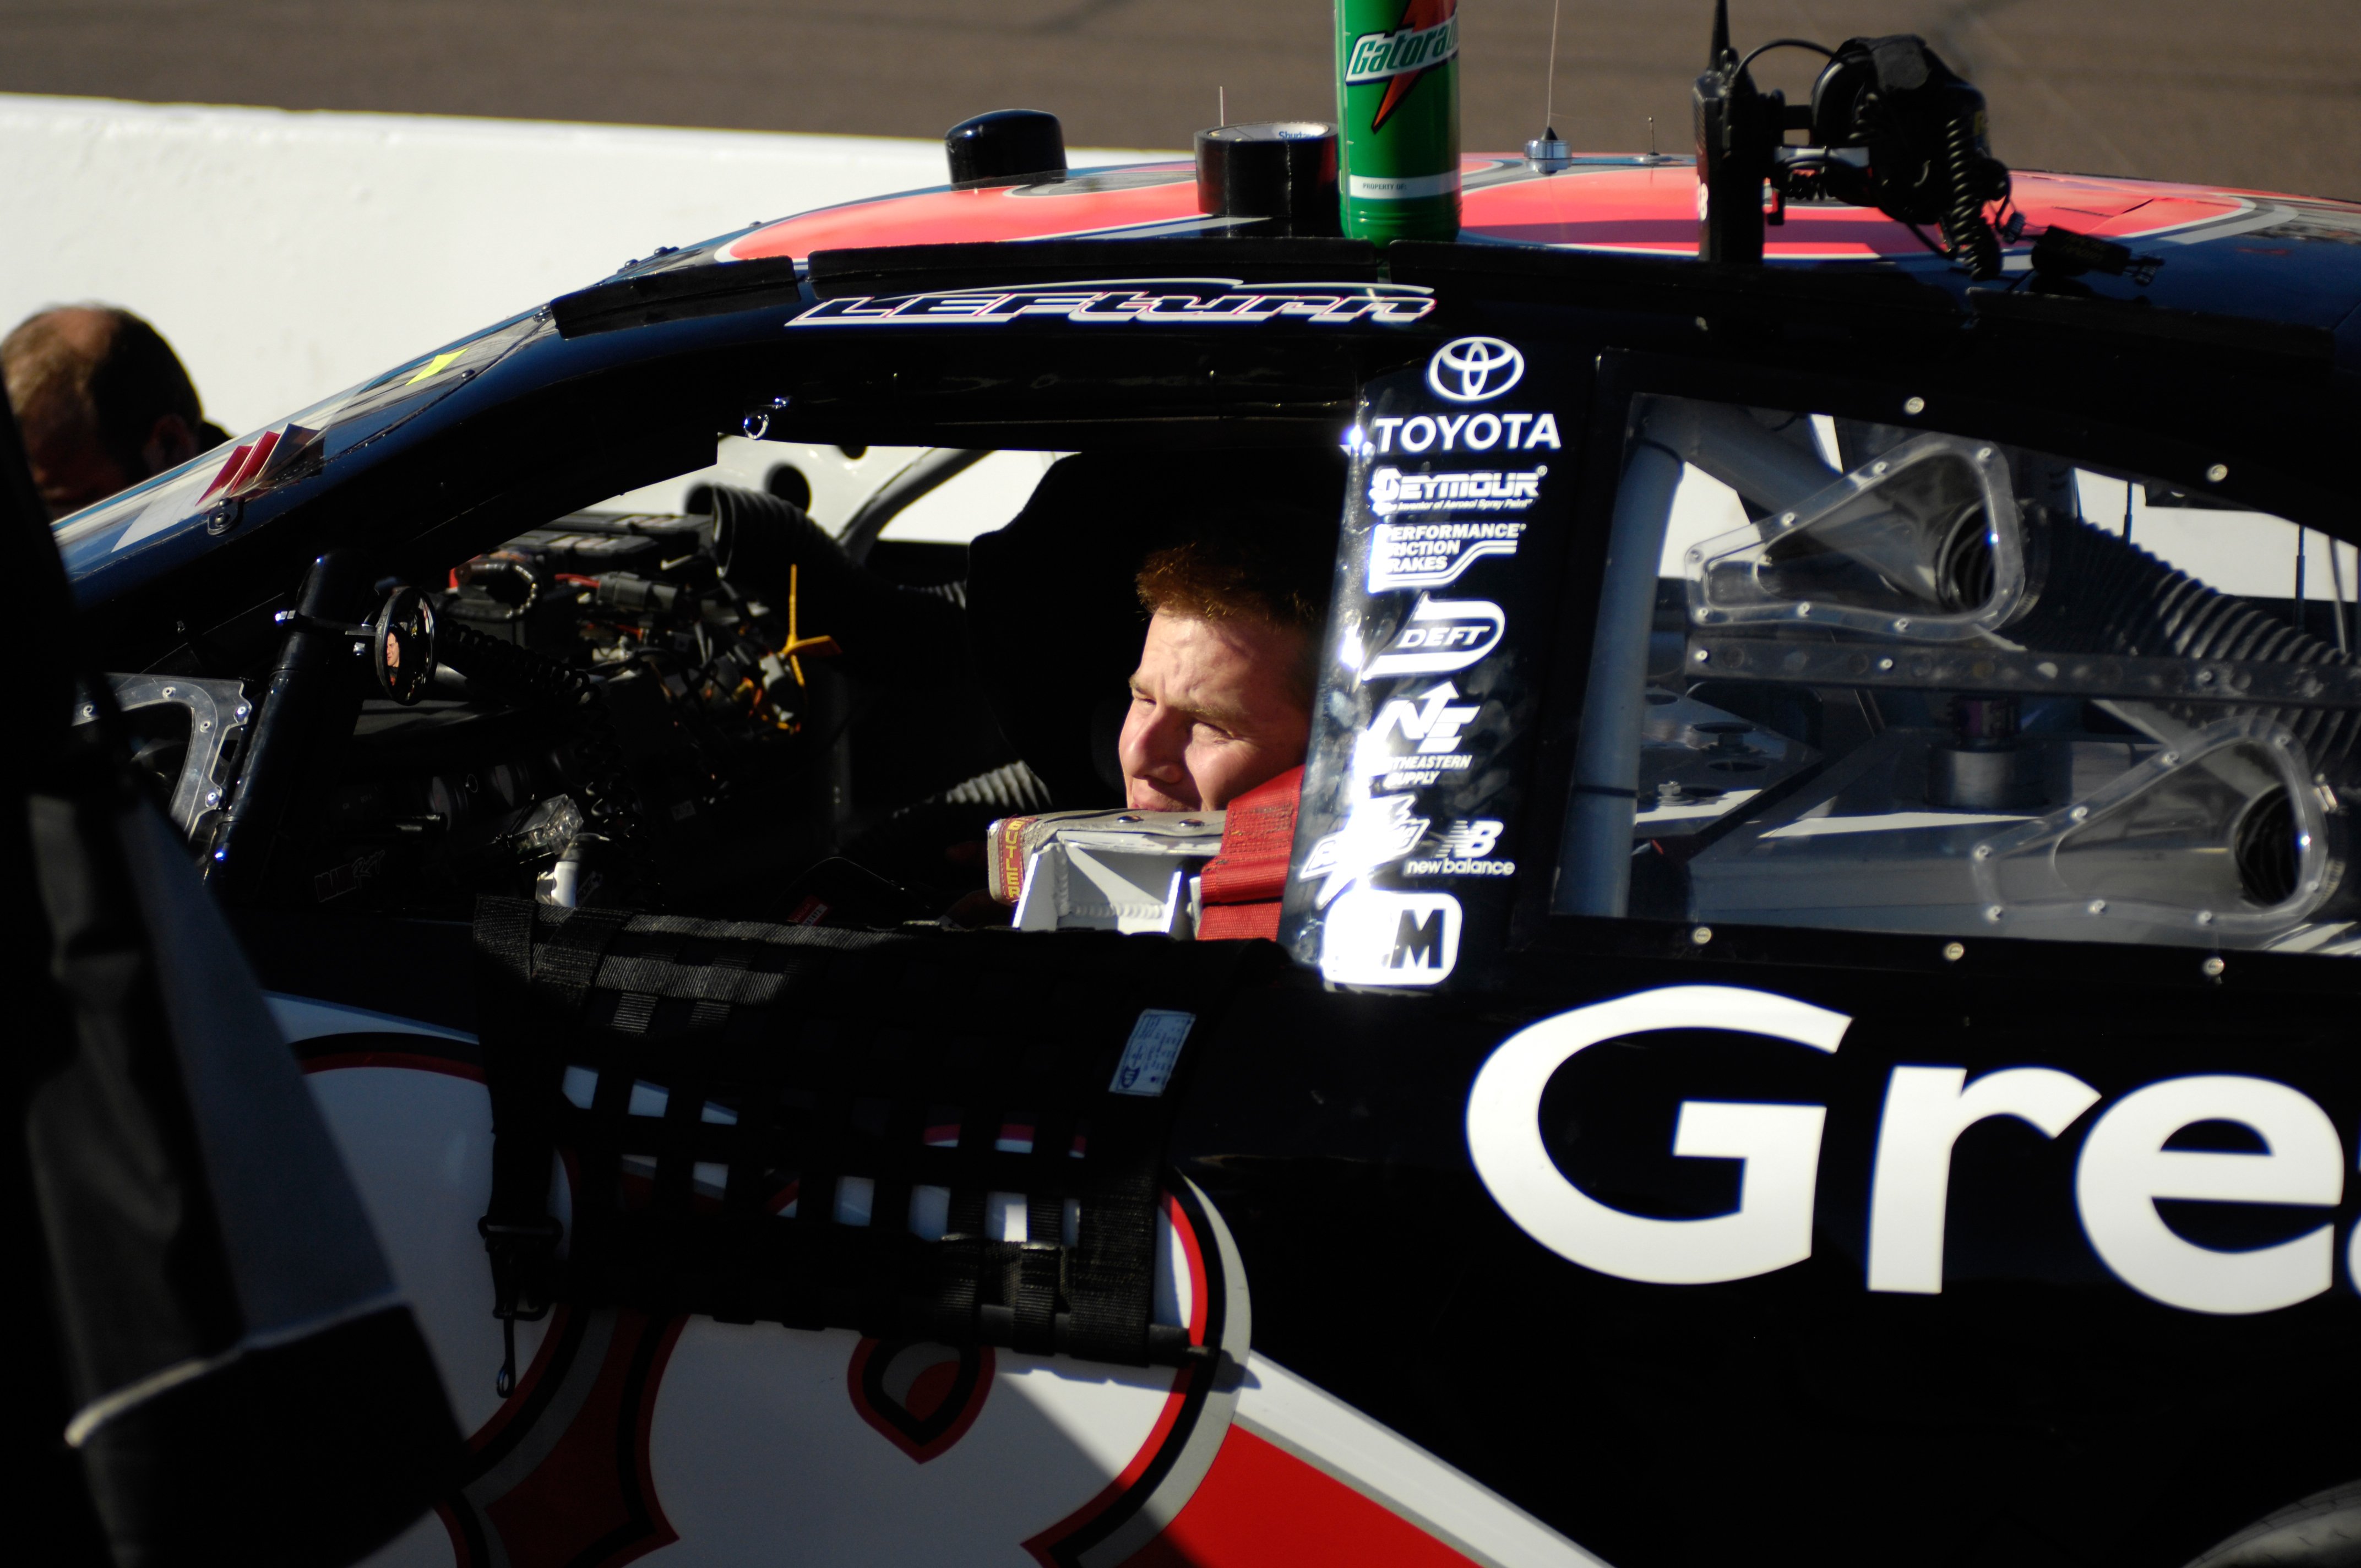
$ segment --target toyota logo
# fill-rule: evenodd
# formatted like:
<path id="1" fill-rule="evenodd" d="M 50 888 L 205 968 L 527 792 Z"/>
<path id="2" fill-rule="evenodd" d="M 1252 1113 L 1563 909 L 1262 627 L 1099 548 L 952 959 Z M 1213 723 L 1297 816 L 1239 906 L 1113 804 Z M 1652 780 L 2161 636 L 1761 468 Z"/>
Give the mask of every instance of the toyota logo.
<path id="1" fill-rule="evenodd" d="M 1425 376 L 1430 388 L 1442 398 L 1462 403 L 1487 400 L 1509 391 L 1521 379 L 1525 365 L 1521 352 L 1504 340 L 1487 336 L 1470 336 L 1454 340 L 1438 350 L 1431 360 Z"/>

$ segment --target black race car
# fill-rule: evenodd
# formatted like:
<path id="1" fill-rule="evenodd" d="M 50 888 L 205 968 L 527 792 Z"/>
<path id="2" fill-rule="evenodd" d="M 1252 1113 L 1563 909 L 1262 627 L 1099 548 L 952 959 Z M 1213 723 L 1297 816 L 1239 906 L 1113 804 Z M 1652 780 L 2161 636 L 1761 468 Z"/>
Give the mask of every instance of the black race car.
<path id="1" fill-rule="evenodd" d="M 2361 208 L 2329 201 L 2018 171 L 1977 252 L 1797 175 L 1757 260 L 1697 225 L 1690 159 L 1470 157 L 1460 240 L 1374 247 L 1202 203 L 1191 165 L 1005 175 L 802 216 L 649 258 L 61 522 L 57 536 L 141 751 L 305 1066 L 472 1439 L 467 1476 L 382 1563 L 2332 1563 L 2361 1516 L 2356 1377 L 2361 730 L 2351 439 L 2361 424 Z M 1111 743 L 1142 630 L 1131 575 L 1210 508 L 1259 497 L 1335 518 L 1335 578 L 1306 766 L 1216 814 L 1123 812 Z"/>

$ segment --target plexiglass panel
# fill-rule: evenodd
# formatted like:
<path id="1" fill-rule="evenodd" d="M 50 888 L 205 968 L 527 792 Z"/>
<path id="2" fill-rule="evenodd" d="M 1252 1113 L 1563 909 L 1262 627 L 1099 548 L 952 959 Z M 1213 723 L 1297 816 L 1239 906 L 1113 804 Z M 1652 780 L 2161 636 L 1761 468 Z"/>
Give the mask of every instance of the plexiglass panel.
<path id="1" fill-rule="evenodd" d="M 1609 548 L 1661 560 L 1650 636 L 1594 647 L 1554 905 L 1562 912 L 1875 930 L 2361 953 L 2346 847 L 2354 792 L 2361 783 L 2361 671 L 2354 668 L 2353 546 L 2213 495 L 1999 443 L 1819 415 L 1660 398 L 1639 406 Z"/>

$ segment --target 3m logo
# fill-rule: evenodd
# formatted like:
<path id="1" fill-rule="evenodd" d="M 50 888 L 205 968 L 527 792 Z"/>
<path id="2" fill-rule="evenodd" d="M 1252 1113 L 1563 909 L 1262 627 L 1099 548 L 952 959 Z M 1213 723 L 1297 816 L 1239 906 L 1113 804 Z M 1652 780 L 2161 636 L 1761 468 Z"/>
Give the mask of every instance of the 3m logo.
<path id="1" fill-rule="evenodd" d="M 1399 914 L 1392 950 L 1387 960 L 1389 969 L 1398 972 L 1406 969 L 1420 970 L 1446 968 L 1443 961 L 1444 911 L 1439 907 L 1424 911 L 1403 909 Z"/>
<path id="2" fill-rule="evenodd" d="M 1357 887 L 1339 897 L 1328 912 L 1324 925 L 1321 962 L 1323 977 L 1336 983 L 1394 986 L 1428 986 L 1442 982 L 1455 967 L 1462 930 L 1462 908 L 1456 898 L 1445 894 L 1403 894 Z"/>

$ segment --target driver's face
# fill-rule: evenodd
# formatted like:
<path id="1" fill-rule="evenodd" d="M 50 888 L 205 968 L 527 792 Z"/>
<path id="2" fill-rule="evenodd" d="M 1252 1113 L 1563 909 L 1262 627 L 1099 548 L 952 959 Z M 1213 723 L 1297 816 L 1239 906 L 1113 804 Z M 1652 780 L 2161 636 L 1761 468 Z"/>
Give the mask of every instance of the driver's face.
<path id="1" fill-rule="evenodd" d="M 1139 667 L 1131 679 L 1132 700 L 1119 742 L 1127 807 L 1145 810 L 1219 810 L 1238 795 L 1303 762 L 1310 718 L 1291 683 L 1303 657 L 1305 632 L 1251 620 L 1212 621 L 1159 611 L 1150 623 Z"/>

